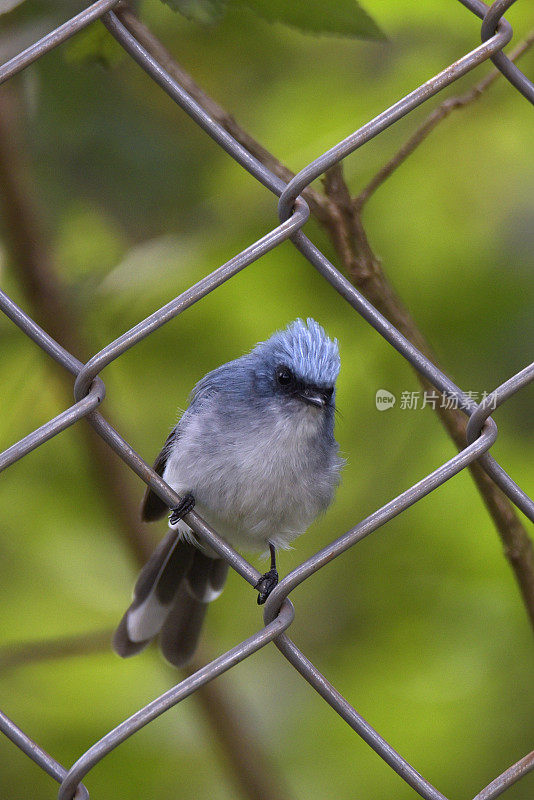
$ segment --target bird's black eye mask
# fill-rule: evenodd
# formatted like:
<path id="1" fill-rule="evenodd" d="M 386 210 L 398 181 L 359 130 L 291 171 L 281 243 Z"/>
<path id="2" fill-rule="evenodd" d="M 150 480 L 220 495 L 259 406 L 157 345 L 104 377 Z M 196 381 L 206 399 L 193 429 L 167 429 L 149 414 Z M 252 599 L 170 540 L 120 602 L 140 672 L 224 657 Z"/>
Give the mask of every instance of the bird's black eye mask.
<path id="1" fill-rule="evenodd" d="M 333 395 L 334 387 L 315 386 L 298 379 L 294 374 L 290 368 L 284 365 L 279 365 L 276 369 L 275 374 L 276 384 L 287 394 L 293 396 L 310 405 L 317 407 L 325 407 L 330 401 Z"/>

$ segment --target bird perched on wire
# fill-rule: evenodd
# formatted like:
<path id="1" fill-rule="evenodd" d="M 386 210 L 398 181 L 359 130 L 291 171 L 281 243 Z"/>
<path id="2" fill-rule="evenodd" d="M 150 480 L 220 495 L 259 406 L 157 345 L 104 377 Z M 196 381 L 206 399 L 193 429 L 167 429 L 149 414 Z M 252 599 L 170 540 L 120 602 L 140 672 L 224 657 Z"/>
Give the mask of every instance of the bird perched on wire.
<path id="1" fill-rule="evenodd" d="M 162 653 L 173 665 L 184 666 L 194 653 L 207 604 L 221 594 L 229 565 L 195 536 L 182 518 L 194 507 L 201 517 L 234 547 L 271 552 L 271 567 L 257 583 L 258 602 L 263 604 L 278 581 L 275 549 L 288 547 L 332 501 L 342 463 L 334 436 L 335 385 L 340 366 L 337 340 L 329 339 L 320 325 L 312 319 L 298 319 L 257 346 L 251 352 L 212 371 L 199 381 L 192 393 L 189 406 L 168 437 L 153 469 L 184 499 L 169 516 L 169 531 L 141 572 L 135 586 L 133 601 L 114 634 L 113 647 L 124 658 L 138 653 L 159 633 Z M 165 515 L 168 506 L 149 488 L 142 503 L 142 518 L 149 522 Z"/>

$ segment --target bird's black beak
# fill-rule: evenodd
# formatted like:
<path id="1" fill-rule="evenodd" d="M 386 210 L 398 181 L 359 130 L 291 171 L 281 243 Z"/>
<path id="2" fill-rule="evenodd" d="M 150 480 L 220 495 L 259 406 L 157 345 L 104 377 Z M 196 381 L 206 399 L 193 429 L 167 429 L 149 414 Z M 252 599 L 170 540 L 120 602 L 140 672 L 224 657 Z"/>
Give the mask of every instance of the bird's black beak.
<path id="1" fill-rule="evenodd" d="M 305 388 L 298 392 L 298 397 L 308 404 L 320 408 L 325 407 L 332 393 L 326 391 L 314 388 Z"/>

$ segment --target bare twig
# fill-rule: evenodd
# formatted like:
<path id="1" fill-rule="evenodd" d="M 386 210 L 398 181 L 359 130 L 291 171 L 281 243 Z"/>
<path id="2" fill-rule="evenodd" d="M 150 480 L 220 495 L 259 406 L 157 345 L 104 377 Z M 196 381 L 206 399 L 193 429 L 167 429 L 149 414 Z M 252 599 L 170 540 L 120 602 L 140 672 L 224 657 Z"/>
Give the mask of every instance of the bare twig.
<path id="1" fill-rule="evenodd" d="M 464 95 L 448 98 L 433 111 L 407 141 L 373 178 L 356 198 L 351 197 L 343 177 L 341 165 L 334 166 L 324 178 L 325 191 L 338 212 L 326 225 L 349 278 L 376 307 L 423 353 L 436 365 L 437 359 L 413 319 L 396 296 L 385 277 L 380 261 L 372 251 L 361 218 L 362 209 L 374 192 L 424 141 L 433 129 L 454 110 L 464 108 L 477 99 L 497 80 L 501 73 L 496 68 Z M 494 521 L 504 546 L 505 554 L 513 569 L 531 622 L 534 627 L 534 551 L 532 542 L 509 500 L 476 461 L 469 468 L 485 505 Z M 459 450 L 465 446 L 466 417 L 459 410 L 436 404 L 436 412 Z M 510 55 L 511 60 L 517 59 L 534 44 L 534 30 L 515 49 Z M 418 372 L 417 377 L 424 390 L 430 391 L 433 386 Z"/>
<path id="2" fill-rule="evenodd" d="M 450 99 L 444 102 L 445 110 L 433 115 L 400 151 L 396 158 L 381 170 L 360 196 L 361 200 L 352 198 L 344 181 L 340 164 L 331 169 L 325 178 L 325 197 L 309 186 L 303 193 L 314 215 L 328 231 L 339 256 L 342 268 L 353 283 L 371 303 L 423 353 L 436 363 L 430 347 L 409 313 L 393 290 L 385 275 L 380 262 L 373 252 L 366 235 L 359 211 L 371 194 L 425 138 L 431 130 L 455 108 L 465 106 L 489 87 L 500 74 L 497 69 L 460 100 Z M 475 463 L 470 468 L 478 489 L 503 541 L 506 556 L 512 567 L 531 622 L 534 627 L 534 555 L 532 543 L 512 504 L 487 474 Z M 134 35 L 151 55 L 186 89 L 195 100 L 260 161 L 287 183 L 294 174 L 239 126 L 231 116 L 200 89 L 190 76 L 135 15 L 127 5 L 121 5 L 117 11 L 123 23 Z M 441 408 L 436 403 L 436 409 L 446 429 L 459 449 L 465 448 L 466 418 L 460 410 Z M 532 45 L 532 34 L 515 50 L 515 58 Z M 424 389 L 432 389 L 425 379 L 418 375 Z"/>
<path id="3" fill-rule="evenodd" d="M 441 122 L 455 110 L 466 107 L 476 100 L 502 75 L 498 69 L 493 69 L 478 83 L 463 95 L 447 98 L 430 113 L 423 122 L 394 155 L 373 177 L 367 185 L 353 200 L 355 210 L 360 213 L 364 205 L 372 195 L 414 151 Z M 534 31 L 531 31 L 508 56 L 512 62 L 516 60 L 531 48 L 534 43 Z"/>
<path id="4" fill-rule="evenodd" d="M 413 319 L 399 300 L 385 277 L 379 260 L 371 250 L 360 216 L 355 209 L 342 175 L 341 164 L 331 169 L 324 180 L 325 190 L 339 212 L 328 229 L 350 280 L 398 330 L 435 364 L 437 360 Z M 532 542 L 509 500 L 478 463 L 474 462 L 469 467 L 483 501 L 497 528 L 504 546 L 504 552 L 512 567 L 529 617 L 534 627 L 534 554 Z M 437 403 L 435 409 L 443 424 L 459 450 L 466 446 L 465 434 L 467 419 L 460 410 Z M 416 371 L 417 378 L 424 390 L 430 392 L 434 389 L 425 377 Z"/>

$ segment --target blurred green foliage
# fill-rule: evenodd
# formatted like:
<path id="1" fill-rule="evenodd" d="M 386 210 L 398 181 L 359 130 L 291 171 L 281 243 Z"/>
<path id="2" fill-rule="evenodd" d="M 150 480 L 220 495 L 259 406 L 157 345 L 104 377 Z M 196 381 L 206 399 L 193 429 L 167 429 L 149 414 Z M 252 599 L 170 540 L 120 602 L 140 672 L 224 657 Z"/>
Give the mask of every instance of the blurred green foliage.
<path id="1" fill-rule="evenodd" d="M 533 746 L 532 641 L 528 621 L 498 537 L 469 475 L 463 472 L 295 590 L 296 619 L 290 634 L 306 654 L 371 724 L 446 796 L 468 798 Z M 27 140 L 35 183 L 54 260 L 89 348 L 96 351 L 276 225 L 276 200 L 207 138 L 127 57 L 111 68 L 69 58 L 70 45 L 48 54 L 14 81 L 28 104 Z M 467 391 L 487 392 L 528 363 L 532 342 L 533 179 L 532 109 L 502 78 L 475 104 L 450 116 L 377 193 L 365 212 L 366 229 L 388 275 L 427 336 L 446 371 Z M 337 437 L 347 464 L 335 504 L 280 561 L 282 575 L 453 455 L 454 449 L 431 409 L 376 411 L 375 391 L 418 391 L 417 381 L 409 366 L 285 243 L 139 344 L 103 372 L 108 394 L 101 411 L 111 413 L 125 439 L 151 462 L 198 378 L 221 362 L 235 357 L 296 317 L 314 316 L 340 342 L 342 365 L 338 394 Z M 457 2 L 367 1 L 366 8 L 387 35 L 387 43 L 309 36 L 231 6 L 221 23 L 208 29 L 192 24 L 157 0 L 145 0 L 138 13 L 199 84 L 284 163 L 296 170 L 479 43 L 479 22 Z M 3 645 L 113 627 L 129 601 L 135 571 L 113 515 L 95 484 L 79 430 L 71 427 L 2 474 L 0 535 Z M 416 795 L 353 734 L 270 646 L 219 680 L 220 687 L 238 696 L 238 710 L 281 770 L 294 798 L 413 799 Z M 24 666 L 2 674 L 1 706 L 25 731 L 67 766 L 104 733 L 178 680 L 153 649 L 123 662 L 111 652 Z M 93 798 L 235 798 L 237 793 L 209 727 L 192 697 L 114 751 L 87 779 Z M 6 448 L 68 405 L 47 358 L 6 319 L 0 318 L 2 407 L 0 447 Z M 495 414 L 501 431 L 493 453 L 531 495 L 534 487 L 532 394 L 525 390 Z M 203 645 L 211 656 L 223 652 L 262 626 L 254 594 L 235 576 L 208 616 Z M 491 68 L 484 65 L 345 160 L 350 189 L 356 194 L 440 100 L 467 90 Z M 2 51 L 7 57 L 85 4 L 39 4 L 28 1 L 3 18 Z M 0 739 L 0 780 L 5 800 L 56 796 L 52 782 L 9 742 Z M 6 291 L 31 312 L 17 277 L 17 265 L 2 258 L 2 281 Z M 507 792 L 505 800 L 526 800 L 534 791 L 532 774 Z M 509 16 L 519 36 L 529 28 L 527 4 L 518 3 Z M 307 234 L 337 263 L 326 233 L 310 220 Z M 136 498 L 144 492 L 140 480 L 120 466 Z M 520 64 L 533 74 L 532 52 Z"/>
<path id="2" fill-rule="evenodd" d="M 245 6 L 264 19 L 289 25 L 307 33 L 322 34 L 334 34 L 343 36 L 367 38 L 385 38 L 374 21 L 355 0 L 339 0 L 325 13 L 324 4 L 319 0 L 300 0 L 290 3 L 280 0 L 162 0 L 171 8 L 185 16 L 188 20 L 205 25 L 209 25 L 220 22 L 229 5 L 239 13 L 240 6 Z"/>

